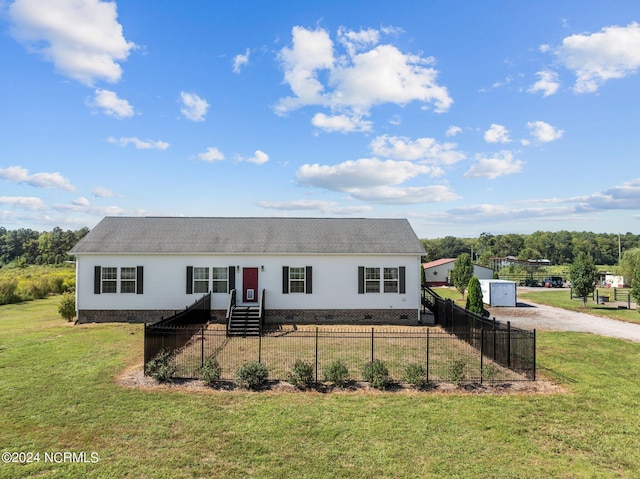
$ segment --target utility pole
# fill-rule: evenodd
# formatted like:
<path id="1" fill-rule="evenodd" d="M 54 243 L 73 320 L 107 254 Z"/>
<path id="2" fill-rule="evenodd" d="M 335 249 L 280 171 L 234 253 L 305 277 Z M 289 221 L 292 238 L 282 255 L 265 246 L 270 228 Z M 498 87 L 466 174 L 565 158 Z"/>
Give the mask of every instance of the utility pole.
<path id="1" fill-rule="evenodd" d="M 620 233 L 618 233 L 619 247 L 619 260 L 618 264 L 620 265 L 621 259 L 621 238 Z"/>

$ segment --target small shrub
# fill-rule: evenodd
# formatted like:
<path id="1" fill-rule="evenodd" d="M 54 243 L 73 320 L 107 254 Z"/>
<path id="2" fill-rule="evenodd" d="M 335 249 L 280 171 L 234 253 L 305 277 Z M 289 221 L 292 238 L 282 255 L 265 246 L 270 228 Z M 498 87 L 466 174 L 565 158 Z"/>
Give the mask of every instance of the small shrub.
<path id="1" fill-rule="evenodd" d="M 251 362 L 239 367 L 236 372 L 236 381 L 239 386 L 246 389 L 256 390 L 260 389 L 268 377 L 268 371 L 267 367 L 259 362 Z"/>
<path id="2" fill-rule="evenodd" d="M 294 362 L 294 364 L 289 374 L 289 382 L 294 386 L 299 389 L 307 389 L 312 387 L 314 380 L 313 368 L 310 364 L 300 361 Z"/>
<path id="3" fill-rule="evenodd" d="M 363 371 L 363 379 L 371 384 L 371 386 L 377 389 L 385 389 L 389 385 L 390 381 L 389 373 L 388 369 L 383 361 L 377 359 L 366 364 Z"/>
<path id="4" fill-rule="evenodd" d="M 483 380 L 492 381 L 496 379 L 499 373 L 499 369 L 493 364 L 489 364 L 487 365 L 486 365 L 482 368 L 482 372 Z"/>
<path id="5" fill-rule="evenodd" d="M 75 295 L 71 293 L 66 293 L 62 295 L 62 296 L 58 306 L 58 311 L 61 316 L 68 321 L 72 320 L 76 313 Z"/>
<path id="6" fill-rule="evenodd" d="M 343 362 L 339 360 L 335 360 L 325 369 L 324 374 L 325 380 L 332 383 L 336 386 L 341 388 L 344 387 L 349 380 L 349 372 L 347 366 Z"/>
<path id="7" fill-rule="evenodd" d="M 222 369 L 219 363 L 216 359 L 211 357 L 206 360 L 203 365 L 200 369 L 200 379 L 204 381 L 206 385 L 213 386 L 218 381 L 219 381 L 222 373 Z"/>
<path id="8" fill-rule="evenodd" d="M 459 386 L 461 382 L 465 380 L 466 377 L 465 372 L 466 365 L 466 361 L 462 359 L 459 359 L 454 361 L 449 370 L 449 377 L 451 381 L 454 385 Z"/>
<path id="9" fill-rule="evenodd" d="M 160 382 L 166 382 L 170 381 L 177 370 L 172 360 L 172 352 L 168 349 L 163 349 L 150 361 L 146 364 L 145 373 Z"/>
<path id="10" fill-rule="evenodd" d="M 14 280 L 2 280 L 0 283 L 0 305 L 11 304 L 19 301 L 19 298 L 16 292 L 18 286 L 18 282 Z"/>
<path id="11" fill-rule="evenodd" d="M 405 366 L 404 377 L 405 381 L 416 389 L 422 389 L 426 384 L 426 379 L 427 373 L 426 369 L 423 365 L 416 363 L 412 363 Z"/>

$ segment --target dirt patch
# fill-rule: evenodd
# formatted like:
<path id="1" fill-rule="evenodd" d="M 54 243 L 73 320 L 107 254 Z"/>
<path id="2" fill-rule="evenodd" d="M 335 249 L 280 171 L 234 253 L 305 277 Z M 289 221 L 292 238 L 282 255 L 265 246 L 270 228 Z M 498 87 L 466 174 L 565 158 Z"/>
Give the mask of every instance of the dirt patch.
<path id="1" fill-rule="evenodd" d="M 323 382 L 316 388 L 306 391 L 302 391 L 285 381 L 268 381 L 259 393 L 290 394 L 415 394 L 495 395 L 508 395 L 559 394 L 567 392 L 563 386 L 545 379 L 539 379 L 535 381 L 522 381 L 491 383 L 464 383 L 458 386 L 450 383 L 431 383 L 425 388 L 418 391 L 406 384 L 394 383 L 385 390 L 379 390 L 372 387 L 366 382 L 353 381 L 343 388 L 336 388 L 329 384 Z M 114 382 L 124 387 L 152 391 L 168 391 L 201 393 L 248 392 L 231 381 L 220 381 L 213 387 L 207 386 L 203 381 L 192 379 L 177 379 L 170 383 L 159 383 L 151 377 L 144 376 L 142 364 L 126 369 Z"/>

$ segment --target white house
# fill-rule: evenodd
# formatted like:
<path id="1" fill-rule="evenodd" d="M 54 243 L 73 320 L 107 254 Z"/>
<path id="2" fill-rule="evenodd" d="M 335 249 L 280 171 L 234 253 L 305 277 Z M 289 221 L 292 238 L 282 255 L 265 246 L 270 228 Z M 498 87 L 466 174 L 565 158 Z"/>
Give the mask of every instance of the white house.
<path id="1" fill-rule="evenodd" d="M 427 286 L 431 287 L 436 286 L 442 286 L 450 284 L 451 273 L 454 267 L 455 258 L 444 258 L 426 263 L 421 266 L 424 268 L 426 281 Z M 492 269 L 484 266 L 473 264 L 474 274 L 479 279 L 492 279 L 494 274 Z"/>
<path id="2" fill-rule="evenodd" d="M 426 252 L 406 219 L 254 218 L 106 217 L 69 252 L 76 257 L 76 306 L 78 322 L 126 321 L 131 322 L 154 322 L 184 308 L 208 292 L 212 293 L 211 317 L 213 321 L 224 321 L 231 291 L 235 290 L 238 304 L 256 305 L 264 289 L 266 323 L 292 322 L 299 323 L 330 322 L 395 323 L 409 324 L 418 322 L 420 311 L 420 257 Z"/>

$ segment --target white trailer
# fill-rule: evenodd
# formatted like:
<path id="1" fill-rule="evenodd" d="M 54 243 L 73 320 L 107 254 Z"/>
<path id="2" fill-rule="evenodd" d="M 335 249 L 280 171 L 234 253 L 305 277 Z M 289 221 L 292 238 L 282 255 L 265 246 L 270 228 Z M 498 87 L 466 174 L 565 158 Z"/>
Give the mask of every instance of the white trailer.
<path id="1" fill-rule="evenodd" d="M 516 283 L 512 281 L 491 279 L 479 280 L 483 296 L 483 302 L 491 306 L 499 306 L 514 307 L 517 305 L 516 292 Z"/>

